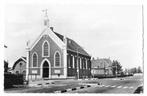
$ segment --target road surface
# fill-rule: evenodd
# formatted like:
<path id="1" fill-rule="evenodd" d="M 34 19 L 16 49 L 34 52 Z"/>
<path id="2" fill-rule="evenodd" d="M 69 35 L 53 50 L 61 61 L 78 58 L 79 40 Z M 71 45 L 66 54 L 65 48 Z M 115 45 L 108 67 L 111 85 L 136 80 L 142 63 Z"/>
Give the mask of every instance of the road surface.
<path id="1" fill-rule="evenodd" d="M 86 85 L 90 85 L 92 86 L 87 88 L 75 90 L 73 91 L 69 91 L 65 93 L 134 93 L 134 92 L 137 88 L 138 87 L 143 84 L 143 76 L 141 75 L 134 75 L 134 76 L 122 78 L 108 78 L 104 79 L 90 80 L 80 80 L 82 81 L 74 80 L 63 80 L 55 81 L 55 84 L 47 85 L 48 86 L 33 87 L 23 88 L 11 89 L 5 90 L 5 92 L 12 93 L 54 93 L 56 91 L 65 90 L 67 89 L 81 86 L 81 84 Z M 103 84 L 99 85 L 98 84 L 99 82 Z"/>
<path id="2" fill-rule="evenodd" d="M 121 94 L 128 93 L 134 93 L 134 92 L 137 88 L 138 86 L 143 85 L 143 81 L 142 77 L 143 79 L 142 75 L 134 75 L 136 76 L 127 77 L 120 79 L 121 78 L 106 79 L 97 80 L 103 84 L 101 85 L 96 85 L 92 84 L 94 85 L 91 84 L 92 87 L 85 89 L 78 90 L 69 92 L 72 93 L 123 93 Z"/>

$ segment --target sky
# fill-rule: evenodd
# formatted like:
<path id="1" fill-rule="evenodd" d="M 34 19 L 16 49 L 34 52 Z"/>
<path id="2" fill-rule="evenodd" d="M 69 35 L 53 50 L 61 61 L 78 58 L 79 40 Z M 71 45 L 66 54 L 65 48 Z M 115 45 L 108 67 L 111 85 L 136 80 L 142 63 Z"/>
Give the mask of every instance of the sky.
<path id="1" fill-rule="evenodd" d="M 48 15 L 50 22 L 50 26 L 54 27 L 54 30 L 59 33 L 71 38 L 83 47 L 92 57 L 99 58 L 109 58 L 112 60 L 118 60 L 124 68 L 129 68 L 141 66 L 142 68 L 142 6 L 140 5 L 104 5 L 106 4 L 100 5 L 93 3 L 88 4 L 82 3 L 50 3 L 46 4 L 7 4 L 5 8 L 5 32 L 4 41 L 8 48 L 5 48 L 5 59 L 9 61 L 9 66 L 12 66 L 16 60 L 22 56 L 26 56 L 26 42 L 28 41 L 33 42 L 40 34 L 44 29 L 43 20 L 45 14 L 41 11 L 48 8 Z"/>

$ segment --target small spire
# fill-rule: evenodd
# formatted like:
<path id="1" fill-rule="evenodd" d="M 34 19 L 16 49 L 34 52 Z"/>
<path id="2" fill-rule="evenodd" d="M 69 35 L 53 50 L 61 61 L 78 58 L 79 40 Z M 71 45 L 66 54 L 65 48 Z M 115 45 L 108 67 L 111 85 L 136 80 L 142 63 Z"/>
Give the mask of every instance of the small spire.
<path id="1" fill-rule="evenodd" d="M 49 24 L 48 13 L 47 14 L 48 10 L 46 8 L 45 10 L 41 10 L 45 13 L 44 26 L 50 27 L 49 26 Z"/>

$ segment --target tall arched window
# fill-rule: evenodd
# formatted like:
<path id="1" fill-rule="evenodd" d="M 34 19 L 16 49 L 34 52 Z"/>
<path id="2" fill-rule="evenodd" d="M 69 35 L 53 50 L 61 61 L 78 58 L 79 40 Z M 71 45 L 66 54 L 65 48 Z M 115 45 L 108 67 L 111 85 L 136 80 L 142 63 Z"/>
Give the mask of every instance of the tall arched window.
<path id="1" fill-rule="evenodd" d="M 55 67 L 59 67 L 61 62 L 61 57 L 59 52 L 55 52 L 54 59 L 54 61 Z"/>
<path id="2" fill-rule="evenodd" d="M 49 54 L 50 48 L 48 41 L 45 41 L 42 46 L 42 56 L 44 57 L 48 57 L 50 53 Z"/>
<path id="3" fill-rule="evenodd" d="M 33 67 L 37 67 L 37 62 L 38 58 L 37 53 L 34 53 L 32 57 L 33 57 L 33 62 L 32 60 L 33 66 Z"/>

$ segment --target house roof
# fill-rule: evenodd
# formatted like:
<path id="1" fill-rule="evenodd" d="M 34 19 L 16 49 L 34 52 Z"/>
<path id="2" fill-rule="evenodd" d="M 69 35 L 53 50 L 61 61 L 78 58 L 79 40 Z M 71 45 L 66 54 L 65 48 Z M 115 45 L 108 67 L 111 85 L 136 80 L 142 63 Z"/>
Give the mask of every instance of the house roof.
<path id="1" fill-rule="evenodd" d="M 97 66 L 102 67 L 104 67 L 104 63 L 105 64 L 105 68 L 106 67 L 111 66 L 112 62 L 108 57 L 108 59 L 106 58 L 103 58 L 99 59 L 94 59 L 90 62 L 92 62 L 92 68 L 99 67 Z"/>
<path id="2" fill-rule="evenodd" d="M 67 50 L 75 52 L 79 51 L 77 52 L 83 55 L 90 56 L 82 47 L 73 40 L 67 37 L 66 36 L 67 40 Z M 53 32 L 63 41 L 64 40 L 64 36 L 56 32 Z"/>
<path id="3" fill-rule="evenodd" d="M 58 41 L 55 41 L 59 44 L 58 45 L 62 46 L 66 44 L 62 41 L 64 41 L 64 36 L 56 32 L 54 32 L 53 27 L 50 27 L 50 29 L 48 28 L 43 31 L 35 41 L 34 43 L 28 45 L 31 45 L 29 47 L 30 49 L 34 47 L 44 34 L 49 34 L 47 35 L 52 36 L 53 39 Z M 77 52 L 78 50 L 78 53 L 83 55 L 91 57 L 84 49 L 73 40 L 67 37 L 66 36 L 67 42 L 67 49 L 68 51 Z M 50 31 L 52 32 L 47 32 Z"/>
<path id="4" fill-rule="evenodd" d="M 22 61 L 26 62 L 26 57 L 22 57 L 20 58 L 16 61 L 15 62 L 12 68 L 13 71 L 18 62 Z"/>

